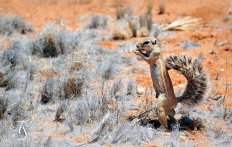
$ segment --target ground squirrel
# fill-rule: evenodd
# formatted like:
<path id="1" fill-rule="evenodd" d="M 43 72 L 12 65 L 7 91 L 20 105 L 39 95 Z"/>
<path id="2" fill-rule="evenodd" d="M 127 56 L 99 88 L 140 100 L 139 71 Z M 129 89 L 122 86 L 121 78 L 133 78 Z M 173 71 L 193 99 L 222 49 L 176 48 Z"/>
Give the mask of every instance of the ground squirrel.
<path id="1" fill-rule="evenodd" d="M 150 38 L 146 37 L 148 38 L 144 38 L 136 44 L 136 49 L 134 49 L 134 53 L 142 57 L 144 61 L 146 61 L 150 66 L 150 72 L 153 83 L 153 86 L 156 92 L 156 98 L 158 98 L 155 107 L 157 113 L 158 119 L 162 126 L 168 129 L 167 120 L 167 115 L 171 119 L 175 119 L 174 117 L 175 113 L 174 109 L 178 102 L 192 106 L 200 102 L 206 96 L 209 89 L 209 79 L 207 75 L 205 70 L 203 70 L 202 63 L 202 55 L 200 54 L 197 58 L 193 60 L 189 57 L 182 55 L 177 56 L 173 54 L 169 56 L 166 60 L 164 60 L 160 46 L 159 41 L 155 38 Z M 182 96 L 178 97 L 175 97 L 173 87 L 168 71 L 170 69 L 174 69 L 176 70 L 185 76 L 188 82 L 185 90 Z"/>

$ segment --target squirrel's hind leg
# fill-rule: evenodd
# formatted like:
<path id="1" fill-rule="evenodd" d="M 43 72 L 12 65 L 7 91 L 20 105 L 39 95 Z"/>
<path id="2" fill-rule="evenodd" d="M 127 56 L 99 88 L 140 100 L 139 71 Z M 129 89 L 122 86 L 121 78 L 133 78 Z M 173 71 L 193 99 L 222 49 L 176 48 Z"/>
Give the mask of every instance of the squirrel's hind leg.
<path id="1" fill-rule="evenodd" d="M 158 108 L 157 107 L 157 111 L 158 119 L 161 125 L 167 129 L 168 129 L 167 118 L 167 114 L 166 116 L 165 109 L 162 107 Z"/>
<path id="2" fill-rule="evenodd" d="M 166 98 L 165 94 L 159 94 L 156 104 L 156 110 L 158 118 L 159 121 L 161 125 L 167 129 L 168 129 L 167 119 L 167 115 L 168 116 L 164 107 L 164 103 L 167 98 Z"/>

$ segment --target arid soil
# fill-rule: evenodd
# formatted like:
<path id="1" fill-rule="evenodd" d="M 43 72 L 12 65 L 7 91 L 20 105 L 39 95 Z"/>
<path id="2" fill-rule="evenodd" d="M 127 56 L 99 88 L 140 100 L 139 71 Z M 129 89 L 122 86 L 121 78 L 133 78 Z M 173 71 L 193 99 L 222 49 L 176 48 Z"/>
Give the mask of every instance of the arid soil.
<path id="1" fill-rule="evenodd" d="M 179 37 L 164 37 L 160 38 L 162 45 L 164 56 L 173 53 L 185 53 L 195 58 L 199 53 L 203 53 L 204 61 L 204 67 L 206 68 L 211 79 L 211 85 L 210 96 L 217 96 L 215 95 L 225 96 L 225 100 L 222 109 L 227 108 L 232 110 L 232 28 L 231 24 L 229 29 L 229 23 L 232 23 L 232 0 L 166 0 L 166 10 L 164 14 L 160 15 L 158 14 L 159 4 L 158 0 L 154 2 L 154 5 L 152 11 L 154 23 L 168 24 L 180 17 L 190 16 L 203 19 L 204 25 L 200 27 L 193 27 L 183 31 L 172 31 Z M 130 0 L 126 1 L 118 0 L 111 0 L 107 1 L 101 0 L 93 0 L 89 3 L 88 0 L 68 0 L 64 1 L 60 0 L 0 0 L 0 14 L 15 14 L 23 17 L 28 25 L 29 24 L 38 32 L 47 24 L 62 21 L 61 25 L 67 26 L 71 30 L 75 30 L 83 26 L 85 21 L 87 21 L 92 15 L 97 14 L 111 16 L 115 15 L 116 11 L 116 6 L 131 7 L 134 11 L 133 15 L 143 14 L 146 10 L 146 2 L 141 0 Z M 130 78 L 135 78 L 138 84 L 145 88 L 152 88 L 152 83 L 149 72 L 149 66 L 140 59 L 139 65 L 144 67 L 145 71 L 135 71 L 136 75 Z M 209 141 L 205 135 L 199 131 L 193 131 L 188 134 L 188 138 L 193 142 L 196 147 L 211 146 Z M 180 85 L 185 85 L 186 81 L 183 76 L 173 71 L 170 71 L 171 78 L 176 90 Z M 202 46 L 189 50 L 183 49 L 179 45 L 183 43 L 185 39 L 198 43 Z M 99 42 L 100 45 L 111 50 L 116 50 L 118 41 L 105 41 Z M 89 136 L 88 134 L 80 136 L 74 136 L 70 140 L 76 143 L 85 142 Z M 207 98 L 207 103 L 214 105 L 218 102 L 209 98 Z M 132 52 L 125 53 L 125 56 L 136 57 L 136 55 Z M 207 110 L 210 109 L 202 104 L 199 108 Z M 60 138 L 65 137 L 58 133 L 52 135 Z M 154 141 L 145 146 L 156 146 Z M 45 80 L 49 76 L 44 75 L 41 80 Z M 58 73 L 44 73 L 54 76 Z M 139 38 L 131 38 L 131 43 Z M 55 124 L 47 127 L 56 127 Z M 228 131 L 232 132 L 232 127 Z M 48 120 L 48 122 L 52 122 L 52 120 Z M 42 121 L 37 123 L 44 123 Z"/>

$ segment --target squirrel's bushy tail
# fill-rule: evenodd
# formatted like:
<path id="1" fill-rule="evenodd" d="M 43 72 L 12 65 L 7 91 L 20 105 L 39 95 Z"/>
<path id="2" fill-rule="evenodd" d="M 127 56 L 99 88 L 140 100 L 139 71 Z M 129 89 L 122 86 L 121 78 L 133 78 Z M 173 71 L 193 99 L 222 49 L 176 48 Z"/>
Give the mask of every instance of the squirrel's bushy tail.
<path id="1" fill-rule="evenodd" d="M 185 90 L 182 96 L 178 97 L 177 98 L 180 103 L 186 104 L 190 106 L 192 106 L 198 103 L 206 97 L 210 88 L 209 83 L 210 83 L 209 78 L 206 71 L 203 69 L 202 60 L 202 54 L 201 54 L 196 58 L 193 61 L 190 57 L 183 54 L 178 56 L 174 54 L 169 56 L 166 60 L 166 65 L 168 69 L 174 69 L 178 71 L 180 73 L 185 76 L 188 82 Z"/>

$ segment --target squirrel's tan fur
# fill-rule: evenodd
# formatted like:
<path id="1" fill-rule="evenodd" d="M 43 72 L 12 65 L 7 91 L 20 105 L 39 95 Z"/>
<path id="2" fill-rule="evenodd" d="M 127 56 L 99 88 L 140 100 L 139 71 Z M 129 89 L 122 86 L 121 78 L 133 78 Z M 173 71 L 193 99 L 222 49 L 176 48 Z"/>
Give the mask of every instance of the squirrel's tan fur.
<path id="1" fill-rule="evenodd" d="M 178 102 L 192 106 L 196 104 L 202 100 L 206 95 L 209 88 L 209 79 L 206 73 L 203 69 L 202 63 L 202 59 L 201 55 L 197 58 L 193 60 L 189 57 L 182 55 L 178 56 L 174 55 L 169 56 L 165 61 L 163 57 L 159 42 L 156 38 L 151 38 L 147 37 L 142 39 L 136 44 L 136 48 L 134 51 L 135 54 L 141 56 L 150 66 L 150 71 L 154 89 L 155 89 L 156 93 L 157 102 L 155 106 L 159 121 L 164 128 L 168 128 L 167 121 L 167 115 L 171 119 L 175 119 L 174 117 L 175 113 L 174 109 Z M 168 73 L 168 69 L 174 69 L 178 71 L 185 76 L 188 82 L 185 91 L 181 97 L 175 97 L 172 83 Z"/>

